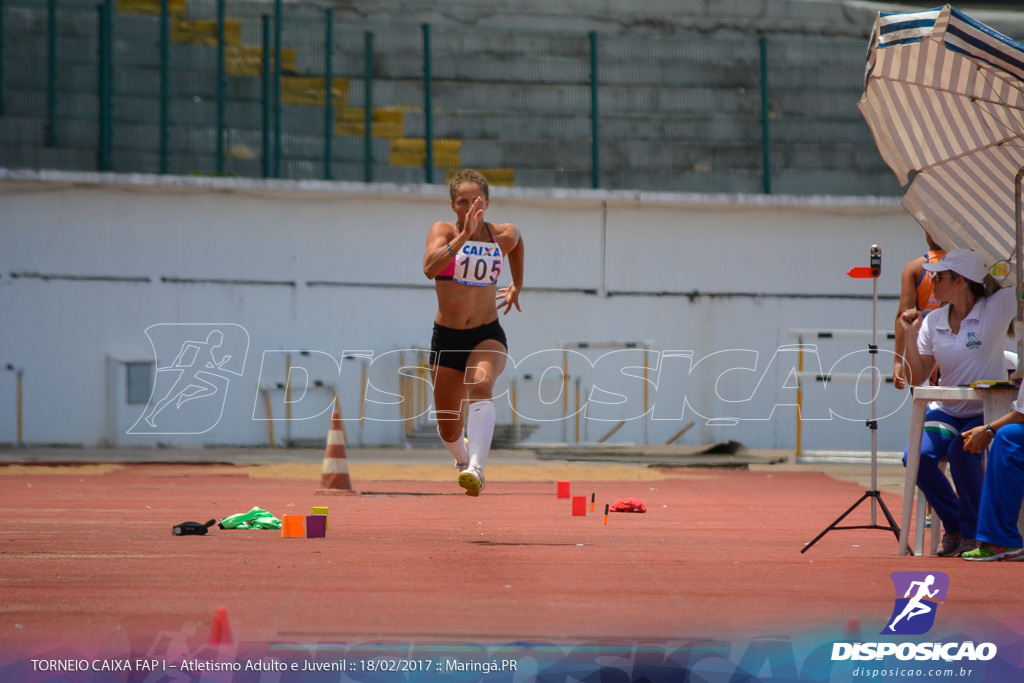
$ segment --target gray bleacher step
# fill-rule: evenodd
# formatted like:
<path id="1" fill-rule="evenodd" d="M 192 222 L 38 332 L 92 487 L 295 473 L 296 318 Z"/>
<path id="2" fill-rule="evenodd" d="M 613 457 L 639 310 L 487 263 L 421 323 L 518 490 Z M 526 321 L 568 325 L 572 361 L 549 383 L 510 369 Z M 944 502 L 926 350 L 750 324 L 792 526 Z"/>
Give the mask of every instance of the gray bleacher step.
<path id="1" fill-rule="evenodd" d="M 77 170 L 97 170 L 97 154 L 95 150 L 58 148 L 41 146 L 20 146 L 5 146 L 0 153 L 0 164 L 7 168 L 16 169 L 20 168 L 31 169 Z"/>
<path id="2" fill-rule="evenodd" d="M 25 117 L 5 116 L 0 118 L 0 145 L 23 146 L 42 146 L 46 144 L 46 126 L 44 122 L 35 117 Z M 0 161 L 2 161 L 2 152 L 0 152 Z"/>
<path id="3" fill-rule="evenodd" d="M 837 169 L 781 169 L 772 171 L 772 189 L 776 194 L 815 195 L 902 196 L 907 188 L 901 188 L 894 174 L 881 164 L 877 172 L 857 171 Z"/>
<path id="4" fill-rule="evenodd" d="M 643 187 L 646 191 L 659 192 L 760 194 L 763 189 L 763 179 L 760 170 L 745 169 L 722 171 L 683 171 L 669 176 L 662 172 L 637 171 L 631 170 L 613 171 L 601 171 L 601 187 L 610 190 L 622 189 L 627 190 Z M 588 168 L 569 168 L 563 170 L 547 169 L 516 169 L 516 185 L 522 187 L 562 187 L 588 189 L 592 187 L 592 175 Z"/>
<path id="5" fill-rule="evenodd" d="M 520 447 L 540 426 L 532 423 L 521 423 L 517 424 L 505 423 L 495 424 L 491 445 L 491 449 L 508 449 Z M 436 425 L 428 424 L 417 428 L 405 438 L 406 444 L 413 448 L 445 448 L 437 433 Z"/>

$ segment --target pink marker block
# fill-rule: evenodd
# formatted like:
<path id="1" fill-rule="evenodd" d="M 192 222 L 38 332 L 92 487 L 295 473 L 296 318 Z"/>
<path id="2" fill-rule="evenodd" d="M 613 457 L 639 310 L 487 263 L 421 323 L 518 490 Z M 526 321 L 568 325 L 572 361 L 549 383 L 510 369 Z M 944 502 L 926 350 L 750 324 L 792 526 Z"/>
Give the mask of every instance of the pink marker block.
<path id="1" fill-rule="evenodd" d="M 586 516 L 586 496 L 576 496 L 572 498 L 572 516 Z"/>
<path id="2" fill-rule="evenodd" d="M 570 482 L 566 481 L 558 481 L 557 484 L 557 498 L 570 498 Z"/>

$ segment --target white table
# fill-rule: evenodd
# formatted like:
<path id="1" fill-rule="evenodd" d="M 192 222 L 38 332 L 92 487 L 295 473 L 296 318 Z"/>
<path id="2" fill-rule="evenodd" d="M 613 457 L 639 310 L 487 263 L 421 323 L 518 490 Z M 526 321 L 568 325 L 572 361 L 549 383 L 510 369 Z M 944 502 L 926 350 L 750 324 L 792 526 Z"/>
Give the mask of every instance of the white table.
<path id="1" fill-rule="evenodd" d="M 903 508 L 899 541 L 899 556 L 905 556 L 908 542 L 910 524 L 912 519 L 920 457 L 920 450 L 927 404 L 932 401 L 947 401 L 982 400 L 985 423 L 990 422 L 1009 412 L 1011 403 L 1016 396 L 1018 390 L 1014 388 L 996 388 L 974 389 L 963 387 L 920 386 L 913 388 L 913 400 L 906 466 Z M 923 536 L 924 504 L 919 506 L 915 550 L 916 554 L 923 554 Z M 937 516 L 933 523 L 933 550 L 938 537 L 938 523 Z"/>

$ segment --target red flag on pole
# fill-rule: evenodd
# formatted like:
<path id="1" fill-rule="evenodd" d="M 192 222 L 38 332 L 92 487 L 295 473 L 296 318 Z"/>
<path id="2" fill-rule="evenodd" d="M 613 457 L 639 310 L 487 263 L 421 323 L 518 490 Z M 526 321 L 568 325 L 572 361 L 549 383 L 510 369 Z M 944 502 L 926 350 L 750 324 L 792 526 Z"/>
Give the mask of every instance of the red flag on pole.
<path id="1" fill-rule="evenodd" d="M 847 274 L 852 278 L 861 278 L 868 279 L 874 277 L 873 269 L 870 267 L 853 267 Z"/>

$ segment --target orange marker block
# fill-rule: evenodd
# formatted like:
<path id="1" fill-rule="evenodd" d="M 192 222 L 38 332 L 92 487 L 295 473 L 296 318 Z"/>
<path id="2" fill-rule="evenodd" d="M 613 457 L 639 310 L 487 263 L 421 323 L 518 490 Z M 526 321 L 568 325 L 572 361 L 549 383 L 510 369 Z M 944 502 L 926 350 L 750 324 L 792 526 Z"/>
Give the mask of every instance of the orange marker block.
<path id="1" fill-rule="evenodd" d="M 281 535 L 286 538 L 293 537 L 305 537 L 304 527 L 305 517 L 302 515 L 283 515 L 282 522 Z"/>
<path id="2" fill-rule="evenodd" d="M 570 483 L 567 481 L 558 481 L 557 484 L 557 498 L 570 498 Z"/>
<path id="3" fill-rule="evenodd" d="M 572 498 L 572 516 L 586 516 L 586 500 L 585 496 L 577 496 Z"/>
<path id="4" fill-rule="evenodd" d="M 595 498 L 596 494 L 592 493 L 591 497 L 590 512 L 594 512 Z"/>
<path id="5" fill-rule="evenodd" d="M 609 509 L 609 504 L 606 504 L 603 525 L 607 525 Z"/>

